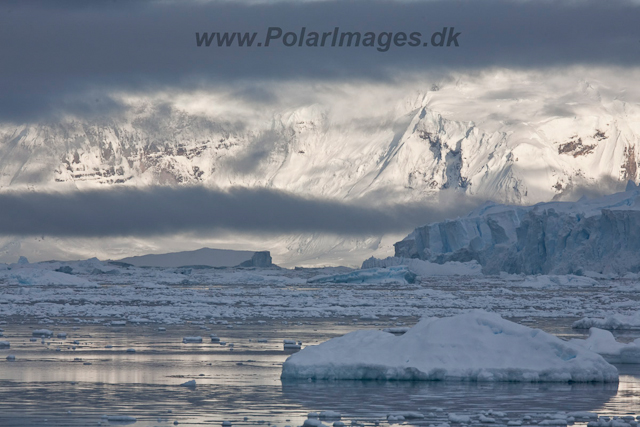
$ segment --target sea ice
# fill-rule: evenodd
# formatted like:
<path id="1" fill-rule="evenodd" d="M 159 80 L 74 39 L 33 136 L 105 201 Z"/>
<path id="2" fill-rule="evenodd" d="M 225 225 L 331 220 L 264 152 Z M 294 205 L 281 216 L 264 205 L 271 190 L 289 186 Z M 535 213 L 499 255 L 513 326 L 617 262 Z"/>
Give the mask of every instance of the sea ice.
<path id="1" fill-rule="evenodd" d="M 401 337 L 375 330 L 356 331 L 315 346 L 309 346 L 288 358 L 283 365 L 282 379 L 299 378 L 308 379 L 429 380 L 506 381 L 515 382 L 618 382 L 618 370 L 605 361 L 600 355 L 574 344 L 568 343 L 550 334 L 505 320 L 496 314 L 476 310 L 471 312 L 447 318 L 425 318 Z"/>
<path id="2" fill-rule="evenodd" d="M 8 341 L 0 341 L 0 349 L 6 349 L 10 348 L 10 342 Z"/>
<path id="3" fill-rule="evenodd" d="M 196 382 L 195 380 L 192 380 L 185 382 L 179 385 L 182 387 L 196 387 Z"/>
<path id="4" fill-rule="evenodd" d="M 188 337 L 183 337 L 183 343 L 202 343 L 203 341 L 202 337 L 198 336 L 190 336 Z"/>
<path id="5" fill-rule="evenodd" d="M 45 329 L 40 329 L 32 331 L 32 336 L 37 337 L 51 337 L 53 336 L 53 332 L 51 330 Z"/>

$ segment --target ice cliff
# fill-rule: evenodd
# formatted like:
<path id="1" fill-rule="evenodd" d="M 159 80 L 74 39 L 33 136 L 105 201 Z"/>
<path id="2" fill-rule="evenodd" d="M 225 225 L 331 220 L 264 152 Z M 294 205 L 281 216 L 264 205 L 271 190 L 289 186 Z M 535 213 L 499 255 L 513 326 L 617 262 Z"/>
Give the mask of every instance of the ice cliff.
<path id="1" fill-rule="evenodd" d="M 640 271 L 640 191 L 636 185 L 629 181 L 626 191 L 594 199 L 583 198 L 576 202 L 549 202 L 526 207 L 486 203 L 464 217 L 418 227 L 403 240 L 395 244 L 395 257 L 414 258 L 440 263 L 451 261 L 465 262 L 475 260 L 482 266 L 485 274 L 494 274 L 500 272 L 532 274 L 582 274 L 588 272 L 621 274 Z"/>

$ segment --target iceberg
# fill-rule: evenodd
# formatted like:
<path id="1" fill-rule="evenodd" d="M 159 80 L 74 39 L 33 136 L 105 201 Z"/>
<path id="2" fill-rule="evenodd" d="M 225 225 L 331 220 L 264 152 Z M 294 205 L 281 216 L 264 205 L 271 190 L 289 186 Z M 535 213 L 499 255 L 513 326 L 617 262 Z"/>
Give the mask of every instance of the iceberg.
<path id="1" fill-rule="evenodd" d="M 332 275 L 322 275 L 310 278 L 307 282 L 311 284 L 316 283 L 398 283 L 414 283 L 417 275 L 409 270 L 406 265 L 396 266 L 388 268 L 373 268 L 358 270 L 352 272 Z"/>
<path id="2" fill-rule="evenodd" d="M 640 329 L 640 310 L 636 313 L 631 315 L 613 314 L 603 318 L 591 318 L 587 317 L 573 323 L 572 327 L 575 329 L 588 329 L 594 327 L 602 329 L 611 330 Z"/>
<path id="3" fill-rule="evenodd" d="M 452 261 L 463 262 L 478 261 L 485 274 L 496 274 L 502 271 L 517 274 L 570 274 L 583 275 L 589 272 L 621 275 L 640 271 L 640 261 L 637 255 L 640 251 L 640 190 L 634 185 L 629 185 L 626 191 L 590 200 L 583 198 L 576 202 L 554 202 L 542 203 L 532 206 L 517 206 L 488 203 L 477 208 L 464 217 L 418 227 L 403 240 L 395 244 L 395 257 L 424 260 L 441 264 Z"/>
<path id="4" fill-rule="evenodd" d="M 618 382 L 618 370 L 596 353 L 547 333 L 508 321 L 496 314 L 476 310 L 464 314 L 445 318 L 425 318 L 401 336 L 374 330 L 356 331 L 315 346 L 309 346 L 288 358 L 283 365 L 281 379 L 350 380 L 448 380 L 471 381 L 546 382 Z"/>
<path id="5" fill-rule="evenodd" d="M 601 355 L 610 363 L 625 364 L 631 364 L 640 363 L 640 338 L 628 344 L 618 342 L 610 331 L 594 328 L 589 329 L 589 336 L 586 340 L 578 339 L 571 340 L 570 342 L 592 351 Z"/>

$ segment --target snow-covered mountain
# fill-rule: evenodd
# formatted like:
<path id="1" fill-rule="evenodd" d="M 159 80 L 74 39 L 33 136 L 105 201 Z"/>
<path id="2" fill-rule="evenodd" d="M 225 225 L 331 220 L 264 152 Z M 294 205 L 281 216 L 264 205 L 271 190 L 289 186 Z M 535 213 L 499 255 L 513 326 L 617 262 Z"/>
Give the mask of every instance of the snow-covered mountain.
<path id="1" fill-rule="evenodd" d="M 583 198 L 576 202 L 549 202 L 526 207 L 503 205 L 489 203 L 476 209 L 464 217 L 419 227 L 403 240 L 395 244 L 396 257 L 407 258 L 417 258 L 441 263 L 448 261 L 478 261 L 483 267 L 483 272 L 493 274 L 500 272 L 532 274 L 583 274 L 590 272 L 609 274 L 621 274 L 640 271 L 640 189 L 630 180 L 625 192 L 592 199 Z"/>
<path id="2" fill-rule="evenodd" d="M 585 187 L 604 192 L 624 185 L 628 180 L 637 181 L 640 126 L 640 96 L 633 91 L 634 76 L 620 76 L 609 70 L 574 70 L 561 74 L 501 70 L 439 79 L 388 84 L 332 85 L 275 89 L 280 101 L 265 105 L 224 94 L 124 98 L 127 110 L 101 119 L 63 118 L 49 122 L 0 125 L 0 191 L 52 190 L 63 191 L 110 186 L 194 185 L 221 188 L 233 186 L 270 187 L 310 197 L 392 203 L 426 201 L 446 189 L 502 203 L 528 204 L 570 197 L 576 189 Z M 286 251 L 309 258 L 346 242 L 338 238 L 327 245 L 310 245 L 308 236 L 289 236 Z M 346 246 L 373 248 L 361 241 Z M 371 253 L 356 255 L 362 259 Z"/>

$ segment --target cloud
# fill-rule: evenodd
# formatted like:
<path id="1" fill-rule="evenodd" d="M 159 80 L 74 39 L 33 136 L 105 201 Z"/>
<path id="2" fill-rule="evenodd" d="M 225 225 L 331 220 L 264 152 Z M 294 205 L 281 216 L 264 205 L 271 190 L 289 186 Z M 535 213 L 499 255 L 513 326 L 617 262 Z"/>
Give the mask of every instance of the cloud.
<path id="1" fill-rule="evenodd" d="M 490 0 L 453 2 L 441 0 L 408 2 L 387 0 L 375 1 L 353 1 L 271 2 L 123 1 L 3 2 L 0 11 L 2 65 L 0 69 L 0 120 L 17 122 L 54 119 L 63 114 L 109 115 L 124 107 L 112 96 L 115 91 L 138 93 L 165 89 L 190 90 L 205 86 L 223 87 L 242 81 L 253 85 L 238 95 L 262 103 L 275 101 L 278 95 L 260 87 L 274 81 L 400 81 L 407 73 L 472 69 L 491 67 L 523 68 L 586 65 L 638 66 L 640 61 L 639 6 L 636 2 L 588 0 L 567 2 Z M 452 27 L 460 34 L 458 47 L 392 47 L 384 53 L 374 48 L 286 47 L 280 44 L 268 48 L 224 47 L 197 47 L 195 32 L 255 31 L 262 40 L 269 26 L 279 26 L 285 31 L 331 31 L 338 26 L 340 31 L 407 32 L 420 31 L 427 40 L 433 32 Z"/>
<path id="2" fill-rule="evenodd" d="M 307 198 L 271 189 L 233 188 L 227 191 L 205 189 L 201 187 L 174 188 L 170 187 L 156 187 L 145 190 L 125 188 L 108 190 L 79 191 L 71 193 L 17 192 L 0 194 L 0 235 L 37 235 L 67 237 L 155 236 L 194 232 L 212 232 L 216 230 L 263 234 L 320 232 L 352 236 L 379 235 L 391 232 L 409 232 L 416 226 L 469 211 L 479 203 L 470 198 L 441 196 L 432 203 L 384 205 L 374 205 L 365 201 L 359 203 Z"/>

